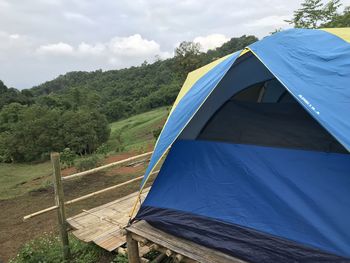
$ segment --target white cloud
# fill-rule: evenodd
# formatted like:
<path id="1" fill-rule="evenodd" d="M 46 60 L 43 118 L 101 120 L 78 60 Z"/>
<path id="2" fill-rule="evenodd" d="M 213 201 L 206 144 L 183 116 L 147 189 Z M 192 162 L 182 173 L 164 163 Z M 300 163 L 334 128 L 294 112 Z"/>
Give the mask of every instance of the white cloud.
<path id="1" fill-rule="evenodd" d="M 17 88 L 27 88 L 53 78 L 68 71 L 75 70 L 115 69 L 138 65 L 145 60 L 152 62 L 157 54 L 164 59 L 173 55 L 174 44 L 187 40 L 197 40 L 202 46 L 204 50 L 216 47 L 230 38 L 245 35 L 254 35 L 261 38 L 278 28 L 284 28 L 291 27 L 282 21 L 292 17 L 293 11 L 300 7 L 302 0 L 289 1 L 273 0 L 251 0 L 248 6 L 246 0 L 200 0 L 169 0 L 165 1 L 157 0 L 138 0 L 134 1 L 124 0 L 105 0 L 101 1 L 83 0 L 34 0 L 30 1 L 10 0 L 0 0 L 0 79 Z M 341 0 L 344 6 L 350 5 L 350 0 Z"/>
<path id="2" fill-rule="evenodd" d="M 68 55 L 73 53 L 74 49 L 71 45 L 70 45 L 66 43 L 60 42 L 55 44 L 41 45 L 37 50 L 37 52 L 40 54 L 46 54 L 61 55 L 63 54 Z"/>
<path id="3" fill-rule="evenodd" d="M 100 55 L 104 52 L 106 48 L 104 44 L 99 43 L 94 45 L 88 44 L 84 42 L 83 42 L 81 43 L 80 43 L 77 49 L 77 51 L 83 55 L 87 54 L 88 55 Z"/>
<path id="4" fill-rule="evenodd" d="M 231 39 L 222 34 L 210 34 L 212 35 L 204 36 L 206 37 L 201 36 L 194 38 L 193 42 L 199 43 L 202 51 L 206 51 L 210 49 L 213 49 L 220 46 L 224 43 L 230 40 Z"/>
<path id="5" fill-rule="evenodd" d="M 160 53 L 160 45 L 153 40 L 149 40 L 142 38 L 140 34 L 136 34 L 128 37 L 115 37 L 110 41 L 108 45 L 111 51 L 115 54 L 121 56 L 146 56 L 155 55 Z"/>

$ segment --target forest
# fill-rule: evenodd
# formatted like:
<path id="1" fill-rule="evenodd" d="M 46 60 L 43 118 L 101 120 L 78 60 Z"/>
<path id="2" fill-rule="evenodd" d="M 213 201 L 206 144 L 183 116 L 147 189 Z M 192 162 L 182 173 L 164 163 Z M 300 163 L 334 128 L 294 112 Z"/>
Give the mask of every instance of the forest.
<path id="1" fill-rule="evenodd" d="M 239 50 L 258 40 L 257 37 L 244 35 L 229 40 L 220 47 L 206 52 L 200 52 L 200 46 L 196 43 L 184 41 L 175 49 L 173 58 L 163 60 L 159 59 L 152 63 L 145 61 L 139 66 L 117 70 L 85 72 L 84 71 L 70 72 L 37 86 L 19 91 L 11 87 L 6 87 L 4 83 L 0 80 L 0 162 L 29 162 L 47 160 L 50 151 L 62 151 L 67 148 L 77 154 L 82 155 L 92 153 L 108 140 L 110 131 L 109 123 L 118 120 L 159 107 L 171 105 L 174 101 L 180 88 L 188 73 L 216 59 Z M 341 8 L 339 0 L 334 0 L 324 3 L 319 0 L 305 0 L 300 9 L 295 11 L 292 19 L 287 21 L 293 26 L 299 28 L 343 27 L 350 26 L 350 7 Z M 272 34 L 282 30 L 277 28 Z"/>

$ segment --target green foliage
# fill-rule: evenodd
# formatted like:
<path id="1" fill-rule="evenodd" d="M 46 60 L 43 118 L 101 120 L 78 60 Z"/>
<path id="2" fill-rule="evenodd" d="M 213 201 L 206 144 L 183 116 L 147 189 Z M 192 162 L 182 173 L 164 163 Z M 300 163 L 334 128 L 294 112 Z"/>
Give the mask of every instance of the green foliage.
<path id="1" fill-rule="evenodd" d="M 154 63 L 150 63 L 144 62 L 141 66 L 118 70 L 103 71 L 99 70 L 91 72 L 72 72 L 62 75 L 51 81 L 46 82 L 31 89 L 31 91 L 34 95 L 36 103 L 49 108 L 57 108 L 65 110 L 94 109 L 104 114 L 110 122 L 126 118 L 132 115 L 150 110 L 159 107 L 171 105 L 174 101 L 181 87 L 186 76 L 189 72 L 206 64 L 218 58 L 234 52 L 258 40 L 253 36 L 243 36 L 239 38 L 233 38 L 222 46 L 214 50 L 210 50 L 206 53 L 201 53 L 199 45 L 191 42 L 182 42 L 175 51 L 175 57 L 163 61 L 158 58 Z"/>
<path id="2" fill-rule="evenodd" d="M 293 18 L 290 20 L 285 20 L 297 28 L 317 28 L 324 24 L 328 23 L 336 19 L 339 15 L 338 10 L 341 5 L 340 0 L 331 0 L 325 3 L 321 0 L 304 0 L 299 9 L 294 12 Z"/>
<path id="3" fill-rule="evenodd" d="M 60 161 L 64 166 L 69 167 L 73 166 L 74 164 L 74 160 L 75 160 L 77 156 L 76 153 L 69 148 L 65 148 L 60 154 Z"/>
<path id="4" fill-rule="evenodd" d="M 175 50 L 175 68 L 178 73 L 181 79 L 184 79 L 189 72 L 195 70 L 195 69 L 200 67 L 203 63 L 201 60 L 200 53 L 200 45 L 197 43 L 185 41 L 180 43 L 179 48 L 178 46 Z"/>
<path id="5" fill-rule="evenodd" d="M 62 252 L 61 243 L 58 237 L 52 234 L 46 234 L 43 236 L 35 239 L 27 243 L 22 247 L 17 255 L 14 259 L 10 260 L 10 263 L 36 263 L 40 262 L 55 263 L 63 263 L 68 261 L 63 260 L 62 256 Z M 94 263 L 99 261 L 99 259 L 104 253 L 101 249 L 94 245 L 81 242 L 73 237 L 70 237 L 70 247 L 72 256 L 68 262 L 73 263 Z"/>
<path id="6" fill-rule="evenodd" d="M 113 260 L 111 263 L 128 263 L 128 259 L 126 255 L 122 255 L 118 254 Z"/>
<path id="7" fill-rule="evenodd" d="M 350 27 L 350 6 L 344 8 L 343 14 L 339 15 L 332 19 L 333 20 L 329 22 L 322 25 L 321 27 L 326 28 L 334 28 L 339 27 L 337 28 L 346 27 Z"/>
<path id="8" fill-rule="evenodd" d="M 33 103 L 33 95 L 32 95 L 31 91 L 27 90 L 18 91 L 17 89 L 13 88 L 8 88 L 0 79 L 0 110 L 6 105 L 16 102 L 24 105 L 28 105 L 32 103 Z"/>
<path id="9" fill-rule="evenodd" d="M 22 106 L 18 104 L 10 104 L 3 109 L 0 113 L 1 126 L 0 127 L 0 159 L 4 162 L 25 162 L 37 160 L 42 156 L 48 157 L 48 153 L 52 151 L 61 151 L 67 147 L 76 153 L 81 154 L 91 153 L 96 150 L 98 146 L 107 141 L 110 132 L 106 118 L 101 114 L 95 111 L 80 110 L 78 111 L 65 110 L 65 111 L 55 108 L 51 109 L 37 104 L 30 106 Z"/>
<path id="10" fill-rule="evenodd" d="M 99 146 L 96 150 L 96 154 L 99 154 L 104 156 L 105 157 L 107 156 L 110 151 L 109 147 L 107 143 L 103 143 L 103 144 Z"/>
<path id="11" fill-rule="evenodd" d="M 79 172 L 89 170 L 94 168 L 100 165 L 101 163 L 101 157 L 95 154 L 90 156 L 81 158 L 76 160 L 75 162 L 75 166 Z"/>
<path id="12" fill-rule="evenodd" d="M 130 116 L 164 106 L 172 105 L 186 76 L 189 72 L 214 60 L 241 49 L 258 39 L 253 36 L 243 36 L 239 38 L 233 38 L 222 46 L 201 54 L 199 45 L 191 42 L 182 42 L 175 51 L 175 57 L 163 61 L 158 58 L 154 63 L 144 62 L 141 66 L 118 70 L 85 72 L 70 72 L 31 89 L 20 91 L 7 87 L 0 81 L 0 162 L 27 162 L 47 159 L 50 151 L 62 151 L 66 148 L 70 148 L 74 153 L 82 155 L 93 153 L 100 145 L 108 140 L 109 135 L 108 122 L 124 119 Z M 138 138 L 126 139 L 114 132 L 115 140 L 109 148 L 118 151 L 123 151 L 128 143 L 138 144 Z M 150 140 L 154 137 L 150 131 Z"/>

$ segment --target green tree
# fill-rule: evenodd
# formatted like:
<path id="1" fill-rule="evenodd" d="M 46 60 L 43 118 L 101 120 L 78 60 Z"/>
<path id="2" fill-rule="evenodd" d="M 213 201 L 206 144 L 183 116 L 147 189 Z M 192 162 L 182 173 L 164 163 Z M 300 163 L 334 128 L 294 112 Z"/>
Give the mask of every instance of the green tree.
<path id="1" fill-rule="evenodd" d="M 188 73 L 198 68 L 202 65 L 201 61 L 202 62 L 200 54 L 200 45 L 201 44 L 192 42 L 184 41 L 175 49 L 175 55 L 174 60 L 175 58 L 176 71 L 178 72 L 182 79 L 184 79 Z"/>
<path id="2" fill-rule="evenodd" d="M 340 15 L 339 15 L 332 19 L 333 20 L 329 22 L 322 25 L 321 26 L 321 27 L 326 28 L 346 27 L 350 27 L 350 6 L 346 7 L 345 6 L 343 13 Z"/>
<path id="3" fill-rule="evenodd" d="M 341 6 L 340 0 L 331 0 L 327 3 L 323 3 L 322 0 L 305 0 L 301 5 L 301 7 L 295 11 L 291 20 L 286 20 L 286 22 L 290 23 L 296 28 L 317 28 L 324 24 L 329 22 L 337 18 L 338 14 L 339 7 Z"/>

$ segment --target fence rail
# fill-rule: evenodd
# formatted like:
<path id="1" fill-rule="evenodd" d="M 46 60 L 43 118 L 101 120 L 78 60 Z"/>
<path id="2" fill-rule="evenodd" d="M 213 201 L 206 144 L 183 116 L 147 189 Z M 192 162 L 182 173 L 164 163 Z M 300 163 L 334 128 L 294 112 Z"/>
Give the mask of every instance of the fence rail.
<path id="1" fill-rule="evenodd" d="M 95 196 L 118 188 L 137 181 L 142 179 L 144 176 L 140 176 L 119 184 L 114 185 L 76 198 L 68 201 L 64 202 L 64 196 L 62 184 L 62 181 L 68 181 L 74 179 L 83 177 L 83 176 L 95 173 L 99 171 L 118 166 L 124 166 L 136 161 L 139 163 L 143 161 L 148 161 L 148 157 L 152 155 L 153 152 L 149 152 L 142 154 L 125 159 L 105 165 L 89 170 L 73 174 L 65 177 L 61 177 L 61 170 L 60 166 L 59 153 L 51 153 L 51 160 L 53 167 L 53 179 L 55 191 L 55 205 L 36 212 L 25 216 L 23 218 L 24 221 L 48 212 L 55 210 L 57 210 L 59 226 L 62 241 L 63 245 L 63 255 L 64 259 L 68 259 L 70 255 L 67 230 L 67 223 L 65 217 L 65 206 L 70 205 L 75 203 Z M 160 171 L 155 171 L 152 175 L 156 174 Z M 143 160 L 139 160 L 142 158 L 147 158 Z"/>
<path id="2" fill-rule="evenodd" d="M 123 165 L 141 158 L 147 157 L 152 155 L 153 152 L 148 152 L 143 154 L 135 156 L 125 159 L 115 162 L 105 165 L 89 170 L 77 173 L 67 176 L 62 177 L 62 181 L 65 181 L 78 178 L 83 176 L 95 173 L 99 171 L 114 167 L 116 166 Z"/>

